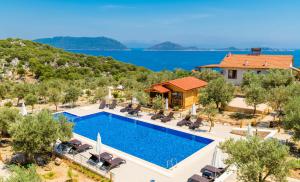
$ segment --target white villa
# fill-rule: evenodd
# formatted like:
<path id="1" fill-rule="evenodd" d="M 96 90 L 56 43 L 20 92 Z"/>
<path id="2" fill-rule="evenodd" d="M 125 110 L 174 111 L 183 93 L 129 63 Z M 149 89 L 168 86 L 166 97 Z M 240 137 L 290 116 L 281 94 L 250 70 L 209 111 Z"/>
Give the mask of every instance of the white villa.
<path id="1" fill-rule="evenodd" d="M 252 71 L 258 74 L 265 73 L 270 69 L 288 69 L 299 70 L 293 67 L 294 57 L 291 55 L 265 55 L 261 54 L 261 48 L 252 48 L 252 54 L 233 54 L 229 53 L 221 62 L 220 64 L 216 64 L 200 66 L 199 65 L 198 69 L 205 68 L 220 68 L 223 75 L 225 79 L 235 85 L 240 85 L 243 80 L 243 75 L 245 72 Z"/>

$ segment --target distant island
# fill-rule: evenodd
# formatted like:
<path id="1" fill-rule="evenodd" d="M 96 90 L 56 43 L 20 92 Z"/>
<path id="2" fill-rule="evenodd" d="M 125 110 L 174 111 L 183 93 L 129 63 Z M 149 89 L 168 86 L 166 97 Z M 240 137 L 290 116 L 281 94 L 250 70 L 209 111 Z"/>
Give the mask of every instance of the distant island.
<path id="1" fill-rule="evenodd" d="M 145 50 L 149 50 L 164 51 L 170 51 L 187 50 L 198 50 L 198 48 L 196 47 L 185 47 L 179 44 L 174 43 L 169 41 L 165 41 L 167 42 L 160 43 L 150 47 Z"/>
<path id="2" fill-rule="evenodd" d="M 55 47 L 60 48 L 67 50 L 126 50 L 128 49 L 125 45 L 118 41 L 117 40 L 105 37 L 72 37 L 66 36 L 68 37 L 62 37 L 44 38 L 33 40 L 36 42 L 50 45 Z"/>

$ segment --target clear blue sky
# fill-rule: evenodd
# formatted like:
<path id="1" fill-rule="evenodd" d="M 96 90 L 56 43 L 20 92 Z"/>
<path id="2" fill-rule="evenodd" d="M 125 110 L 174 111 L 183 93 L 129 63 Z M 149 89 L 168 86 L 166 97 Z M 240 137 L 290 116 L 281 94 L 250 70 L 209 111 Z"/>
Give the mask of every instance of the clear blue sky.
<path id="1" fill-rule="evenodd" d="M 300 48 L 300 0 L 180 0 L 106 0 L 1 0 L 0 9 L 0 38 L 16 37 L 28 39 L 57 36 L 106 36 L 114 38 L 124 42 L 132 41 L 145 42 L 149 43 L 169 40 L 187 45 L 196 45 L 200 47 L 213 47 L 236 46 L 240 47 L 261 46 L 281 47 L 290 48 Z"/>

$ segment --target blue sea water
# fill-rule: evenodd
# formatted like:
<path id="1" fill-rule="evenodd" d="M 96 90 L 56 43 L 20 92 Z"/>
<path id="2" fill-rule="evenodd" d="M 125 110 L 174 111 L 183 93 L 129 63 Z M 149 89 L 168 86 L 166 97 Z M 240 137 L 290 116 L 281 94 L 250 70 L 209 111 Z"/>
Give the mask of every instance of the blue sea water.
<path id="1" fill-rule="evenodd" d="M 180 68 L 188 70 L 191 70 L 198 66 L 210 64 L 216 64 L 220 62 L 225 56 L 229 51 L 145 51 L 141 50 L 119 51 L 105 51 L 83 50 L 72 50 L 72 52 L 85 54 L 97 56 L 110 56 L 118 60 L 140 66 L 142 66 L 155 71 L 168 70 L 173 70 L 176 68 Z M 294 55 L 294 62 L 296 67 L 300 67 L 300 51 L 266 51 L 262 54 L 290 55 Z M 230 52 L 238 54 L 248 54 L 251 52 L 243 51 L 230 51 Z"/>
<path id="2" fill-rule="evenodd" d="M 175 165 L 189 156 L 211 143 L 213 140 L 197 136 L 155 125 L 139 121 L 129 118 L 104 112 L 100 112 L 95 114 L 74 118 L 74 115 L 65 112 L 63 113 L 70 121 L 74 122 L 74 132 L 88 138 L 96 141 L 97 134 L 99 131 L 104 144 L 129 154 L 168 169 Z M 57 117 L 56 113 L 55 117 Z"/>

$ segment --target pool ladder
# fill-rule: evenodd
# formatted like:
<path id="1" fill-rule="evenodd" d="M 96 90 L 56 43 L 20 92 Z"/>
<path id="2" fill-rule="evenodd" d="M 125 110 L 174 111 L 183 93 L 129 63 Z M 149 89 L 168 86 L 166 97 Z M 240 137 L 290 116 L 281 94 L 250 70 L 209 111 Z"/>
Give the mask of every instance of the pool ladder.
<path id="1" fill-rule="evenodd" d="M 167 168 L 172 167 L 174 166 L 178 163 L 176 158 L 171 158 L 173 159 L 167 160 Z"/>

